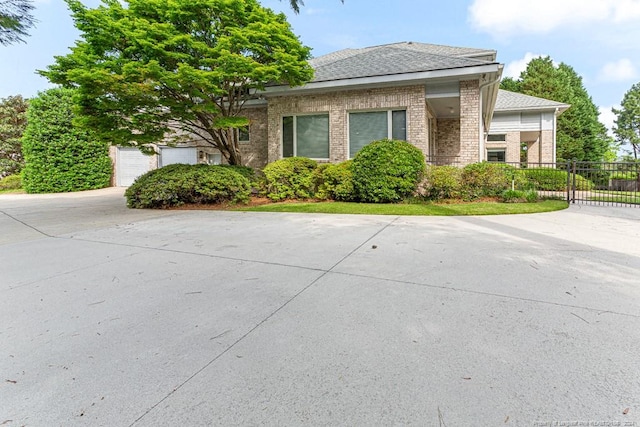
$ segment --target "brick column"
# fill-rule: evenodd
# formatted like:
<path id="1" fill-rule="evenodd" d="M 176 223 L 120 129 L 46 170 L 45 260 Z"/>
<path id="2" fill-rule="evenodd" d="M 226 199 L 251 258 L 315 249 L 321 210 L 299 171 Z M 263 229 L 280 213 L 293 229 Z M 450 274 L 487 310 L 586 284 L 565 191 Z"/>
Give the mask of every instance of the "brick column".
<path id="1" fill-rule="evenodd" d="M 479 161 L 480 134 L 479 130 L 480 122 L 480 103 L 479 80 L 460 81 L 460 163 L 463 165 Z"/>

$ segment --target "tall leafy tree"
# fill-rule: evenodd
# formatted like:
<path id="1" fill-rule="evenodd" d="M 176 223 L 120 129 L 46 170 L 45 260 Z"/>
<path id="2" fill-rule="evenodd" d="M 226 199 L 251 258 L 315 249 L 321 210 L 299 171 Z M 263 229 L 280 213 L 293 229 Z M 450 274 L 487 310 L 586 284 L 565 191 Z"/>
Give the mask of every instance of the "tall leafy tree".
<path id="1" fill-rule="evenodd" d="M 501 84 L 501 88 L 529 95 L 571 104 L 571 108 L 565 112 L 558 118 L 557 140 L 557 161 L 572 159 L 587 161 L 603 161 L 611 150 L 613 140 L 607 135 L 606 128 L 599 120 L 599 112 L 583 84 L 582 79 L 571 66 L 563 63 L 556 66 L 549 56 L 532 59 L 517 80 L 505 78 Z"/>
<path id="2" fill-rule="evenodd" d="M 18 173 L 24 164 L 22 149 L 21 139 L 27 123 L 27 118 L 26 114 L 28 103 L 22 96 L 18 95 L 0 99 L 0 178 L 10 175 Z"/>
<path id="3" fill-rule="evenodd" d="M 264 89 L 268 83 L 299 85 L 312 79 L 313 71 L 307 61 L 311 53 L 293 33 L 284 15 L 264 8 L 255 0 L 102 0 L 103 4 L 95 9 L 88 9 L 76 0 L 66 0 L 72 12 L 76 27 L 81 31 L 81 38 L 67 56 L 56 57 L 56 63 L 41 73 L 53 82 L 78 88 L 78 98 L 83 124 L 96 130 L 101 137 L 116 144 L 141 146 L 161 141 L 172 135 L 176 138 L 187 136 L 199 138 L 218 148 L 229 164 L 243 164 L 236 129 L 249 124 L 243 113 L 244 106 L 256 90 Z"/>
<path id="4" fill-rule="evenodd" d="M 304 6 L 304 1 L 302 0 L 289 0 L 290 6 L 296 14 L 300 12 L 300 6 Z M 342 3 L 344 3 L 344 0 L 341 0 Z"/>
<path id="5" fill-rule="evenodd" d="M 616 114 L 615 125 L 613 130 L 617 139 L 621 144 L 630 146 L 630 152 L 636 162 L 640 156 L 640 82 L 631 87 L 625 94 L 621 103 L 621 109 L 613 109 L 614 114 Z"/>
<path id="6" fill-rule="evenodd" d="M 73 123 L 74 113 L 74 89 L 56 88 L 39 93 L 37 97 L 30 100 L 27 112 L 27 126 L 22 139 L 25 164 L 22 174 L 24 189 L 29 193 L 67 192 L 101 188 L 109 186 L 112 169 L 107 143 L 97 140 L 91 131 L 77 126 Z"/>
<path id="7" fill-rule="evenodd" d="M 7 45 L 17 42 L 24 42 L 23 37 L 28 35 L 27 31 L 35 25 L 35 20 L 32 14 L 33 6 L 31 0 L 0 0 L 0 44 Z"/>

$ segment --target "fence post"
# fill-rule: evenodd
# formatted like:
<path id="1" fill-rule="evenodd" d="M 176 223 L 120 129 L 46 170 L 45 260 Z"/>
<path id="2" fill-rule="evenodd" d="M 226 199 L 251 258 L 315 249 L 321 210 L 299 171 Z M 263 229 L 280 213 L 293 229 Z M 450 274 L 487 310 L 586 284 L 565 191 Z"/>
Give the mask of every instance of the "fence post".
<path id="1" fill-rule="evenodd" d="M 572 189 L 572 201 L 575 205 L 576 197 L 576 183 L 577 179 L 576 177 L 577 169 L 577 160 L 575 159 L 573 160 L 572 177 L 572 182 L 573 180 Z"/>
<path id="2" fill-rule="evenodd" d="M 570 191 L 571 193 L 571 164 L 570 160 L 567 160 L 566 167 L 567 174 L 566 193 L 566 197 L 567 203 L 571 203 Z"/>

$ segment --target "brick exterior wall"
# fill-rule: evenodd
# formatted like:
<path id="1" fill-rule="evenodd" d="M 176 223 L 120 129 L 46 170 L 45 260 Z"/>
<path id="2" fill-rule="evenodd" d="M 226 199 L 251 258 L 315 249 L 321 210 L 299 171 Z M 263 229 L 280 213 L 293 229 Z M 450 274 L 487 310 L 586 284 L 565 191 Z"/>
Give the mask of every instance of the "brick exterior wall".
<path id="1" fill-rule="evenodd" d="M 527 161 L 529 164 L 542 163 L 551 163 L 555 162 L 553 155 L 553 130 L 542 130 L 537 141 L 528 145 L 528 152 Z M 542 150 L 542 155 L 540 158 L 540 150 Z"/>
<path id="2" fill-rule="evenodd" d="M 425 86 L 415 86 L 332 92 L 324 94 L 280 97 L 270 97 L 268 111 L 268 152 L 267 161 L 271 162 L 281 158 L 281 121 L 283 116 L 299 114 L 320 113 L 328 113 L 330 125 L 329 133 L 330 145 L 330 162 L 341 162 L 349 158 L 348 116 L 349 112 L 357 111 L 397 109 L 406 109 L 407 127 L 407 140 L 428 154 L 428 132 L 425 93 Z"/>
<path id="3" fill-rule="evenodd" d="M 460 139 L 460 119 L 439 119 L 435 122 L 437 123 L 436 140 L 436 159 L 439 163 L 442 161 L 453 160 L 460 155 L 461 140 Z"/>
<path id="4" fill-rule="evenodd" d="M 249 143 L 241 143 L 240 146 L 243 162 L 247 166 L 260 169 L 264 167 L 268 162 L 268 127 L 267 122 L 268 110 L 266 106 L 262 107 L 248 108 L 243 112 L 249 120 Z"/>
<path id="5" fill-rule="evenodd" d="M 460 163 L 463 165 L 479 161 L 479 155 L 480 133 L 479 129 L 480 123 L 480 101 L 479 80 L 460 81 Z"/>
<path id="6" fill-rule="evenodd" d="M 498 142 L 486 141 L 485 146 L 487 151 L 491 149 L 505 149 L 505 161 L 508 163 L 519 163 L 520 161 L 521 141 L 520 132 L 505 132 L 505 142 Z"/>

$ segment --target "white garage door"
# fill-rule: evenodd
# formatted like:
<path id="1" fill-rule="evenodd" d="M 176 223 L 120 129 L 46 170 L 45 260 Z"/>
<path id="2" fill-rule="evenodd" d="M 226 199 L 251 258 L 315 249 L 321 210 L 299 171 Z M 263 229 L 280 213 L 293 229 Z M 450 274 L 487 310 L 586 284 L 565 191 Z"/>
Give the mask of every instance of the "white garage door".
<path id="1" fill-rule="evenodd" d="M 195 147 L 184 147 L 180 148 L 172 147 L 163 147 L 161 150 L 160 162 L 160 166 L 166 166 L 172 164 L 178 163 L 187 164 L 197 164 L 197 152 Z"/>
<path id="2" fill-rule="evenodd" d="M 151 158 L 141 153 L 138 148 L 124 147 L 118 147 L 117 152 L 117 163 L 116 167 L 117 179 L 117 186 L 130 186 L 137 177 L 149 171 Z"/>

